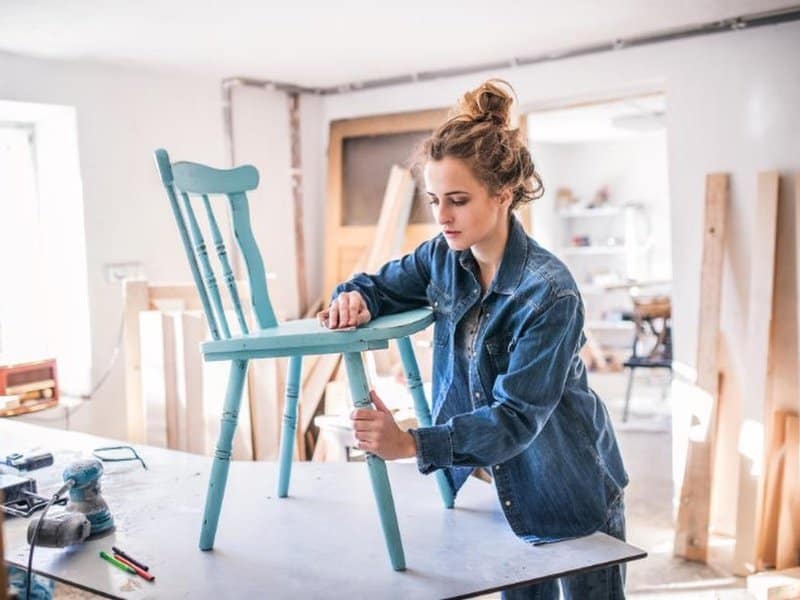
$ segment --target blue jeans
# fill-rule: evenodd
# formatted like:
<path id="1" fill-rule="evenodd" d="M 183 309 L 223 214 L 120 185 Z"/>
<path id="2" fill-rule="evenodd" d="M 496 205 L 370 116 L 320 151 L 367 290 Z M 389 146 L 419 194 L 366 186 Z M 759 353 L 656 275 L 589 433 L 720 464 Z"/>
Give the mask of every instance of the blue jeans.
<path id="1" fill-rule="evenodd" d="M 559 600 L 559 587 L 564 600 L 625 600 L 625 563 L 613 567 L 585 572 L 539 583 L 529 586 L 515 588 L 502 592 L 501 597 L 505 600 Z M 620 498 L 611 509 L 609 518 L 600 531 L 623 541 L 625 540 L 624 500 Z"/>

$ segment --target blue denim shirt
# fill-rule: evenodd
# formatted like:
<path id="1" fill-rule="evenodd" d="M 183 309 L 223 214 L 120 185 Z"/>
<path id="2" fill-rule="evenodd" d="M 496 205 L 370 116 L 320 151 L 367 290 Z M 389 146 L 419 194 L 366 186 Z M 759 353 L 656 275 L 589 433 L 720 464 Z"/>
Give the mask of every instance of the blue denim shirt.
<path id="1" fill-rule="evenodd" d="M 512 217 L 507 245 L 498 271 L 485 295 L 481 294 L 477 265 L 471 251 L 451 251 L 442 235 L 420 245 L 414 252 L 384 265 L 376 275 L 359 274 L 336 289 L 333 296 L 345 291 L 360 291 L 373 317 L 429 305 L 435 312 L 434 332 L 432 426 L 414 430 L 419 471 L 426 474 L 444 468 L 456 493 L 475 466 L 490 467 L 502 509 L 513 531 L 528 542 L 540 543 L 589 534 L 602 527 L 628 480 L 605 405 L 588 386 L 585 366 L 578 354 L 583 342 L 583 305 L 575 282 L 564 264 L 526 235 L 518 221 Z M 459 322 L 480 304 L 480 316 L 467 369 L 456 369 L 455 344 Z"/>

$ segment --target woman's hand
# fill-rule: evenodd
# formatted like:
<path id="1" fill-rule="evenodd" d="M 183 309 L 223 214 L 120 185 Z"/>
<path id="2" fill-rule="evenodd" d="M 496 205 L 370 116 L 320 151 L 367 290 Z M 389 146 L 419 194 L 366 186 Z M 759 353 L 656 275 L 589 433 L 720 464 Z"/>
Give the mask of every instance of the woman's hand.
<path id="1" fill-rule="evenodd" d="M 317 317 L 322 325 L 331 329 L 338 329 L 358 326 L 367 323 L 372 319 L 369 311 L 363 298 L 359 292 L 352 291 L 339 294 L 331 303 L 328 309 L 318 312 Z"/>
<path id="2" fill-rule="evenodd" d="M 370 391 L 370 398 L 377 410 L 363 408 L 355 409 L 351 414 L 352 421 L 358 448 L 376 455 L 386 460 L 391 460 L 416 456 L 416 442 L 410 433 L 402 431 L 397 425 L 391 413 L 374 391 Z"/>

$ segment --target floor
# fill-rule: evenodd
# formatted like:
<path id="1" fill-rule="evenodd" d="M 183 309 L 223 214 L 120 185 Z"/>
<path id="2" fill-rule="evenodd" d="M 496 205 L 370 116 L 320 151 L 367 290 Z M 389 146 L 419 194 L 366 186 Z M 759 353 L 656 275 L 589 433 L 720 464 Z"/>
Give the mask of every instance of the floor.
<path id="1" fill-rule="evenodd" d="M 648 552 L 648 558 L 628 565 L 627 597 L 636 600 L 749 600 L 753 597 L 745 589 L 745 579 L 731 576 L 718 569 L 672 557 L 672 515 L 671 414 L 669 397 L 661 397 L 664 381 L 662 374 L 637 373 L 630 416 L 627 423 L 621 422 L 626 380 L 626 374 L 591 374 L 591 385 L 606 402 L 612 416 L 631 481 L 626 493 L 628 541 Z M 81 600 L 95 596 L 57 584 L 55 597 L 61 600 Z M 726 548 L 724 540 L 716 540 L 716 552 L 724 554 Z M 485 600 L 497 599 L 499 595 L 481 597 Z M 724 556 L 716 562 L 724 564 Z"/>

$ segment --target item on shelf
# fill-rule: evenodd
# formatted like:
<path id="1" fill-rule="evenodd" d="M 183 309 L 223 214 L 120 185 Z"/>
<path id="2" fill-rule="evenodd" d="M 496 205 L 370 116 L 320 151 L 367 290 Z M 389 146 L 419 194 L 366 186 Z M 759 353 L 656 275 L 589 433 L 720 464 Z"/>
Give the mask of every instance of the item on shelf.
<path id="1" fill-rule="evenodd" d="M 590 238 L 588 235 L 582 234 L 580 235 L 574 235 L 572 238 L 572 246 L 577 247 L 587 247 L 591 245 Z"/>
<path id="2" fill-rule="evenodd" d="M 17 415 L 44 409 L 58 404 L 58 392 L 56 362 L 53 358 L 39 361 L 13 364 L 0 365 L 0 417 Z"/>
<path id="3" fill-rule="evenodd" d="M 617 272 L 611 271 L 602 271 L 590 274 L 589 283 L 594 286 L 603 287 L 620 284 L 623 280 L 622 278 Z"/>
<path id="4" fill-rule="evenodd" d="M 593 198 L 587 205 L 588 209 L 596 208 L 607 205 L 609 198 L 609 190 L 608 186 L 603 186 L 598 189 Z"/>
<path id="5" fill-rule="evenodd" d="M 624 238 L 617 236 L 609 236 L 606 240 L 605 245 L 610 247 L 614 247 L 623 246 L 625 242 L 624 243 Z"/>
<path id="6" fill-rule="evenodd" d="M 573 193 L 571 188 L 567 187 L 561 187 L 556 190 L 556 205 L 559 210 L 564 210 L 574 206 L 578 202 L 578 198 Z"/>

